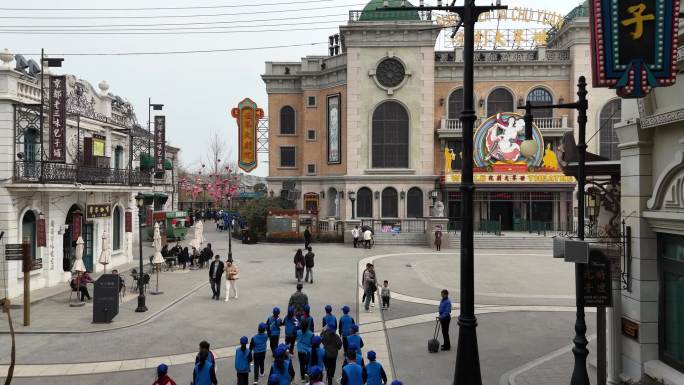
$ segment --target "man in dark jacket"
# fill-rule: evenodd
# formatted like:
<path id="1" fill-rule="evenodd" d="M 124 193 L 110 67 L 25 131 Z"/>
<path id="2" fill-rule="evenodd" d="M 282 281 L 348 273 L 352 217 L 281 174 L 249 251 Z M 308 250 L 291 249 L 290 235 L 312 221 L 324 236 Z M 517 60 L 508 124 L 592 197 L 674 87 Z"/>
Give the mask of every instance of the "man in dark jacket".
<path id="1" fill-rule="evenodd" d="M 213 294 L 211 299 L 219 300 L 222 281 L 222 276 L 225 269 L 224 263 L 220 259 L 220 255 L 217 254 L 214 261 L 211 264 L 209 268 L 209 278 Z"/>
<path id="2" fill-rule="evenodd" d="M 304 281 L 313 284 L 313 274 L 312 270 L 314 266 L 314 259 L 315 255 L 312 251 L 312 249 L 310 245 L 307 249 L 308 250 L 306 255 L 305 256 L 305 263 L 306 273 Z"/>
<path id="3" fill-rule="evenodd" d="M 321 334 L 322 344 L 325 351 L 324 362 L 327 378 L 328 385 L 332 385 L 336 369 L 336 364 L 339 350 L 342 348 L 343 344 L 339 335 L 335 333 L 335 328 L 330 325 L 325 327 Z"/>
<path id="4" fill-rule="evenodd" d="M 300 282 L 297 285 L 297 291 L 291 295 L 288 304 L 288 308 L 293 307 L 295 311 L 295 316 L 298 317 L 302 315 L 305 306 L 309 303 L 307 295 L 302 292 L 303 286 Z"/>
<path id="5" fill-rule="evenodd" d="M 304 232 L 305 248 L 308 248 L 311 243 L 312 239 L 312 234 L 309 226 L 307 226 Z"/>

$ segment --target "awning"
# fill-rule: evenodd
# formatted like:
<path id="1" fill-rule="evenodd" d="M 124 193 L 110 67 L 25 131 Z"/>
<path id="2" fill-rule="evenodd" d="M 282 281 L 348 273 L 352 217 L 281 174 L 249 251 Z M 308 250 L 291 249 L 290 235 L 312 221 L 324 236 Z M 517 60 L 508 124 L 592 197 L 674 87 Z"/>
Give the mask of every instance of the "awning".
<path id="1" fill-rule="evenodd" d="M 164 160 L 163 168 L 166 170 L 172 170 L 173 168 L 173 164 L 171 160 L 167 159 Z"/>

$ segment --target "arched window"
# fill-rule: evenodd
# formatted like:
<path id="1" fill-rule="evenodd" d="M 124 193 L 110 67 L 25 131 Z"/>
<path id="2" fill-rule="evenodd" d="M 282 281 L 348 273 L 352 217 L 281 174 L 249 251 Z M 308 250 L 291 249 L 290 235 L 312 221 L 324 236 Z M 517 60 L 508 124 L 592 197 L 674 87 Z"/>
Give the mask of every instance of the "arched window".
<path id="1" fill-rule="evenodd" d="M 541 87 L 537 87 L 532 90 L 528 93 L 527 100 L 531 102 L 534 106 L 553 105 L 553 98 L 550 92 L 546 89 Z M 553 115 L 552 109 L 536 109 L 532 112 L 535 118 L 551 118 Z"/>
<path id="2" fill-rule="evenodd" d="M 123 152 L 124 150 L 122 146 L 116 146 L 114 154 L 114 168 L 117 169 L 122 169 L 123 167 Z"/>
<path id="3" fill-rule="evenodd" d="M 381 204 L 382 210 L 381 210 L 383 218 L 394 218 L 398 217 L 398 197 L 397 190 L 391 187 L 386 187 L 382 192 L 382 199 Z"/>
<path id="4" fill-rule="evenodd" d="M 497 88 L 490 93 L 487 99 L 487 116 L 491 116 L 498 113 L 509 112 L 515 112 L 514 99 L 512 94 L 507 90 L 503 88 Z"/>
<path id="5" fill-rule="evenodd" d="M 449 95 L 448 102 L 448 112 L 447 119 L 459 119 L 461 113 L 463 109 L 463 88 L 454 91 Z"/>
<path id="6" fill-rule="evenodd" d="M 32 128 L 28 129 L 24 132 L 24 156 L 25 161 L 30 162 L 34 162 L 38 160 L 39 156 L 38 146 L 39 140 L 39 131 Z"/>
<path id="7" fill-rule="evenodd" d="M 37 239 L 36 238 L 36 217 L 34 211 L 28 210 L 24 215 L 22 219 L 22 243 L 28 243 L 30 246 L 32 259 L 36 258 Z"/>
<path id="8" fill-rule="evenodd" d="M 409 122 L 408 113 L 404 107 L 399 103 L 394 101 L 387 101 L 378 106 L 373 114 L 372 123 L 372 168 L 408 168 L 409 164 Z"/>
<path id="9" fill-rule="evenodd" d="M 418 187 L 414 187 L 409 189 L 407 195 L 407 217 L 413 218 L 422 217 L 423 215 L 423 193 Z"/>
<path id="10" fill-rule="evenodd" d="M 119 206 L 115 206 L 113 213 L 112 222 L 112 239 L 113 245 L 112 250 L 121 250 L 122 229 L 121 210 Z"/>
<path id="11" fill-rule="evenodd" d="M 295 114 L 295 110 L 290 106 L 283 106 L 280 111 L 280 134 L 285 135 L 293 135 L 296 133 Z"/>
<path id="12" fill-rule="evenodd" d="M 358 190 L 357 195 L 357 199 L 356 216 L 363 218 L 373 218 L 373 201 L 372 192 L 368 187 L 363 187 Z"/>
<path id="13" fill-rule="evenodd" d="M 620 154 L 617 147 L 619 143 L 615 129 L 615 124 L 621 121 L 621 103 L 620 99 L 614 99 L 605 105 L 601 110 L 599 127 L 600 133 L 600 155 L 611 160 L 620 160 Z"/>

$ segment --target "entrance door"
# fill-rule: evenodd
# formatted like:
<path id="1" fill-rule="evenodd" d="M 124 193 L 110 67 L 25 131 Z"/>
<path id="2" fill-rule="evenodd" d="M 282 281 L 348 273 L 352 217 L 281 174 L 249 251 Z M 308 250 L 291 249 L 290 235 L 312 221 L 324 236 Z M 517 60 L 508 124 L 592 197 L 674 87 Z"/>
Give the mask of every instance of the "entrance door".
<path id="1" fill-rule="evenodd" d="M 513 229 L 513 202 L 493 201 L 490 204 L 490 220 L 495 221 L 500 221 L 502 231 L 509 231 Z"/>
<path id="2" fill-rule="evenodd" d="M 448 205 L 449 226 L 449 230 L 454 230 L 458 231 L 461 230 L 461 200 L 449 200 Z"/>
<path id="3" fill-rule="evenodd" d="M 531 216 L 532 220 L 536 221 L 540 221 L 545 223 L 549 223 L 553 222 L 553 202 L 532 202 L 532 211 Z"/>
<path id="4" fill-rule="evenodd" d="M 94 229 L 92 223 L 87 223 L 83 225 L 83 229 L 84 249 L 83 261 L 88 272 L 93 272 L 93 264 L 94 242 Z"/>

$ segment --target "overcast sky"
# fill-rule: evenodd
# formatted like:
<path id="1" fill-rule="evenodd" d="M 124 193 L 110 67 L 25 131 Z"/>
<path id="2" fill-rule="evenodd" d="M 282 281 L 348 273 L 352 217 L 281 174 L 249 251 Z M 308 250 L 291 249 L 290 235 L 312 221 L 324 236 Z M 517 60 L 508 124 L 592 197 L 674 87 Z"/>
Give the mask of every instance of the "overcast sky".
<path id="1" fill-rule="evenodd" d="M 147 100 L 165 104 L 164 113 L 167 117 L 167 139 L 171 145 L 180 147 L 183 163 L 190 168 L 198 167 L 211 130 L 216 130 L 224 136 L 233 158 L 237 158 L 235 121 L 230 115 L 230 109 L 245 97 L 249 97 L 266 109 L 267 94 L 260 78 L 267 60 L 284 60 L 297 61 L 305 55 L 327 55 L 327 37 L 338 30 L 338 26 L 347 21 L 349 9 L 363 9 L 364 0 L 322 0 L 306 2 L 299 0 L 266 0 L 260 1 L 226 0 L 119 0 L 115 2 L 96 0 L 24 0 L 20 2 L 3 1 L 0 6 L 0 47 L 38 59 L 42 47 L 47 54 L 178 51 L 201 50 L 216 50 L 318 43 L 324 44 L 294 47 L 214 53 L 201 53 L 177 55 L 121 56 L 65 56 L 64 68 L 56 72 L 70 73 L 89 81 L 96 87 L 102 79 L 110 84 L 110 91 L 132 101 L 141 126 L 147 123 Z M 501 2 L 507 5 L 567 13 L 580 1 L 511 0 Z M 168 34 L 179 31 L 177 25 L 151 26 L 152 24 L 199 23 L 185 26 L 202 33 Z M 82 29 L 86 24 L 99 31 L 86 34 L 58 34 L 54 32 Z M 123 10 L 119 9 L 144 7 L 208 7 L 191 9 Z M 266 157 L 260 155 L 260 167 L 253 173 L 267 175 Z M 135 29 L 166 28 L 165 34 L 151 34 L 147 31 L 131 31 Z M 41 8 L 70 8 L 75 10 L 37 10 Z M 243 31 L 236 33 L 203 33 L 217 31 Z M 38 29 L 49 30 L 43 34 L 31 34 Z M 145 34 L 123 34 L 118 29 Z M 116 9 L 91 11 L 83 8 Z M 23 32 L 6 33 L 9 29 Z M 28 10 L 10 10 L 23 7 Z M 205 29 L 218 26 L 223 29 Z M 35 26 L 55 26 L 41 28 Z"/>

